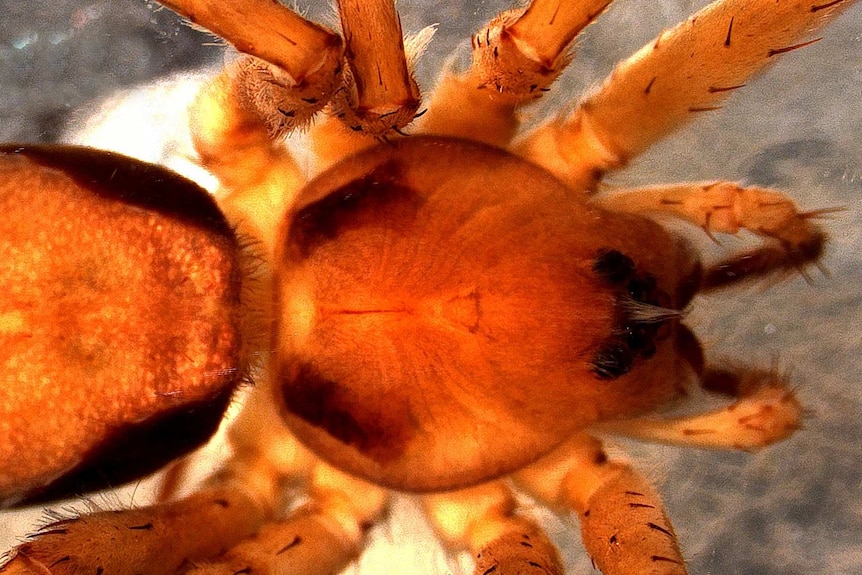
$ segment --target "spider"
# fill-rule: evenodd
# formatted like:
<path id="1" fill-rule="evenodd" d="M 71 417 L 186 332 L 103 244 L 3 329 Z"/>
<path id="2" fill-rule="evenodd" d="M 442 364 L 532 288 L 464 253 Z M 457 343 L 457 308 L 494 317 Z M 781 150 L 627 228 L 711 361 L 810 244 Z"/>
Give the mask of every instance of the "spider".
<path id="1" fill-rule="evenodd" d="M 524 449 L 507 449 L 498 445 L 486 453 L 488 442 L 514 440 L 492 432 L 476 441 L 483 449 L 481 457 L 469 457 L 463 438 L 472 434 L 458 429 L 458 419 L 450 411 L 434 417 L 436 434 L 431 439 L 431 446 L 425 444 L 418 451 L 423 452 L 433 447 L 433 442 L 444 441 L 444 429 L 450 429 L 452 439 L 446 439 L 459 448 L 448 449 L 431 458 L 421 456 L 422 473 L 416 473 L 416 460 L 405 459 L 405 465 L 400 468 L 398 458 L 388 452 L 397 451 L 392 445 L 402 441 L 403 433 L 397 433 L 397 415 L 388 414 L 396 419 L 387 419 L 387 412 L 374 413 L 374 416 L 358 422 L 350 409 L 327 400 L 330 394 L 319 390 L 332 382 L 319 376 L 320 368 L 303 364 L 283 368 L 294 373 L 279 380 L 303 383 L 293 387 L 292 398 L 301 398 L 315 390 L 310 400 L 296 399 L 292 410 L 289 408 L 291 399 L 284 400 L 288 404 L 287 415 L 300 421 L 293 421 L 295 431 L 313 449 L 336 463 L 337 467 L 400 489 L 436 492 L 450 488 L 460 488 L 454 494 L 438 493 L 421 497 L 440 534 L 453 548 L 469 548 L 478 556 L 477 572 L 498 568 L 499 571 L 537 564 L 549 571 L 557 569 L 559 560 L 537 526 L 524 515 L 514 514 L 514 503 L 507 484 L 497 482 L 474 485 L 477 482 L 514 472 L 511 479 L 536 497 L 558 507 L 562 504 L 570 504 L 584 517 L 586 543 L 597 564 L 605 572 L 641 572 L 640 559 L 669 568 L 669 572 L 682 569 L 680 557 L 672 538 L 672 530 L 661 512 L 655 511 L 658 518 L 637 522 L 631 509 L 656 509 L 660 504 L 648 486 L 630 468 L 607 462 L 603 451 L 591 436 L 583 435 L 584 425 L 578 424 L 575 431 L 565 428 L 563 438 L 554 438 L 554 424 L 542 418 L 541 408 L 531 405 L 539 418 L 526 428 L 528 437 L 531 431 L 540 430 L 542 437 L 528 438 L 532 453 L 524 453 Z M 666 392 L 668 396 L 683 392 L 679 388 L 699 375 L 702 384 L 714 391 L 732 392 L 741 395 L 735 409 L 751 408 L 755 415 L 762 414 L 761 393 L 768 396 L 773 392 L 777 403 L 770 404 L 786 420 L 776 426 L 774 437 L 763 437 L 759 432 L 752 436 L 734 436 L 733 440 L 725 438 L 725 443 L 751 442 L 740 447 L 758 445 L 781 437 L 795 425 L 798 407 L 776 373 L 743 370 L 732 372 L 702 365 L 698 344 L 680 322 L 680 308 L 685 307 L 695 285 L 708 286 L 729 280 L 727 268 L 737 274 L 753 274 L 774 269 L 795 268 L 808 260 L 817 259 L 820 233 L 811 224 L 809 216 L 794 213 L 791 205 L 767 192 L 753 192 L 757 199 L 767 198 L 784 210 L 778 228 L 761 230 L 779 236 L 789 248 L 776 252 L 767 248 L 753 253 L 770 255 L 766 263 L 752 269 L 748 264 L 753 258 L 733 258 L 708 268 L 705 277 L 714 279 L 698 280 L 697 266 L 681 254 L 678 260 L 668 265 L 667 255 L 653 253 L 665 249 L 672 253 L 675 247 L 648 246 L 648 250 L 640 250 L 631 240 L 615 239 L 627 237 L 636 226 L 647 226 L 631 236 L 638 244 L 649 239 L 650 244 L 665 241 L 660 239 L 662 232 L 637 218 L 607 220 L 626 228 L 607 238 L 607 242 L 623 242 L 625 249 L 597 244 L 590 238 L 588 263 L 592 274 L 599 278 L 599 293 L 612 292 L 622 294 L 615 296 L 613 306 L 616 323 L 598 330 L 599 333 L 584 347 L 593 351 L 588 361 L 579 361 L 596 381 L 634 381 L 638 379 L 657 379 L 648 375 L 663 356 L 667 363 L 657 371 L 664 376 L 672 374 Z M 533 233 L 545 233 L 544 225 L 556 230 L 551 223 L 562 211 L 559 197 L 577 206 L 582 220 L 567 220 L 563 227 L 570 227 L 573 222 L 594 230 L 590 236 L 602 237 L 601 233 L 582 219 L 587 212 L 592 218 L 599 212 L 587 211 L 583 196 L 571 192 L 597 192 L 597 170 L 591 170 L 567 182 L 565 189 L 546 197 L 543 190 L 552 190 L 557 184 L 539 170 L 511 158 L 496 149 L 440 138 L 422 138 L 420 132 L 471 137 L 472 140 L 504 137 L 505 141 L 491 140 L 497 146 L 509 146 L 511 114 L 499 115 L 499 110 L 478 124 L 468 124 L 480 120 L 464 118 L 463 112 L 446 119 L 437 128 L 434 123 L 441 121 L 434 117 L 447 109 L 447 99 L 436 107 L 433 96 L 428 105 L 428 114 L 417 120 L 414 133 L 416 135 L 408 140 L 396 141 L 402 128 L 385 125 L 382 130 L 378 123 L 356 131 L 357 124 L 352 124 L 352 130 L 339 133 L 337 143 L 346 149 L 336 152 L 339 157 L 359 153 L 337 171 L 326 174 L 304 192 L 293 217 L 292 232 L 284 232 L 281 242 L 290 246 L 281 256 L 294 259 L 281 272 L 289 286 L 277 299 L 281 304 L 278 309 L 290 309 L 290 336 L 277 339 L 278 342 L 303 340 L 307 336 L 309 298 L 306 297 L 308 281 L 296 270 L 303 270 L 302 259 L 319 249 L 319 244 L 327 244 L 334 225 L 338 236 L 339 225 L 349 229 L 358 225 L 355 219 L 381 208 L 387 214 L 383 228 L 397 236 L 406 210 L 409 212 L 412 204 L 402 206 L 387 194 L 363 196 L 365 188 L 383 187 L 400 193 L 410 192 L 404 181 L 410 180 L 410 167 L 432 174 L 440 162 L 447 166 L 457 164 L 461 158 L 473 158 L 473 163 L 483 167 L 475 176 L 466 165 L 461 165 L 464 172 L 457 175 L 484 183 L 489 165 L 500 166 L 499 171 L 510 170 L 507 180 L 513 189 L 508 191 L 516 196 L 519 189 L 532 189 L 536 182 L 543 182 L 539 189 L 531 192 L 543 199 L 538 205 L 533 203 L 527 206 L 531 213 L 542 208 L 542 229 L 530 228 L 517 245 L 534 245 Z M 246 494 L 232 491 L 215 496 L 211 490 L 222 484 L 230 484 L 238 475 L 259 479 L 263 485 L 245 485 L 244 488 L 253 491 L 262 490 L 255 496 L 273 489 L 267 481 L 281 485 L 287 476 L 292 480 L 302 479 L 309 485 L 312 503 L 293 511 L 287 523 L 268 527 L 259 532 L 263 534 L 286 529 L 276 537 L 281 542 L 276 555 L 296 569 L 296 562 L 308 561 L 315 567 L 312 573 L 335 569 L 345 563 L 357 549 L 349 544 L 338 548 L 343 541 L 331 541 L 332 548 L 326 545 L 333 534 L 320 526 L 321 516 L 332 522 L 335 518 L 340 529 L 348 529 L 352 523 L 359 532 L 367 528 L 367 522 L 380 519 L 386 495 L 379 488 L 320 464 L 311 471 L 305 468 L 308 457 L 305 449 L 287 436 L 275 419 L 261 429 L 257 422 L 241 416 L 234 437 L 235 456 L 198 498 L 178 505 L 189 510 L 189 521 L 197 525 L 209 511 L 206 506 L 215 502 L 218 509 L 236 509 Z M 577 461 L 580 465 L 570 470 L 570 477 L 578 477 L 577 485 L 569 485 L 577 491 L 592 468 L 596 477 L 602 477 L 602 469 L 613 469 L 636 483 L 626 484 L 623 495 L 648 498 L 645 501 L 626 499 L 618 505 L 631 508 L 619 523 L 609 522 L 610 534 L 601 532 L 602 521 L 588 518 L 596 516 L 595 506 L 609 505 L 613 509 L 615 504 L 612 496 L 597 498 L 589 507 L 578 507 L 575 496 L 568 494 L 568 499 L 551 493 L 555 479 L 562 480 L 559 469 Z M 222 180 L 235 191 L 222 202 L 222 209 L 230 216 L 247 193 L 259 203 L 262 191 L 247 184 L 246 175 L 240 173 L 244 185 L 235 185 L 233 166 L 213 164 L 213 158 L 220 159 L 221 153 L 207 157 L 207 137 L 212 129 L 217 137 L 231 126 L 229 114 L 245 115 L 245 108 L 216 107 L 216 112 L 228 114 L 228 122 L 214 127 L 206 122 L 211 116 L 201 113 L 197 116 L 198 145 L 204 164 L 220 174 Z M 181 545 L 182 531 L 169 530 L 160 534 L 159 513 L 168 513 L 157 509 L 108 516 L 106 520 L 116 520 L 136 535 L 169 537 L 169 550 L 177 554 L 173 558 L 199 561 L 203 557 L 188 555 Z M 448 313 L 442 314 L 447 323 L 462 324 L 469 333 L 483 333 L 484 301 L 491 285 L 457 292 L 448 301 L 452 306 Z M 270 229 L 248 229 L 256 224 L 248 212 L 232 219 L 241 237 L 253 238 L 244 249 L 254 255 L 258 265 L 250 272 L 250 296 L 265 289 Z M 666 421 L 661 426 L 644 419 L 591 425 L 590 429 L 642 435 L 653 438 L 675 439 L 686 443 L 698 443 L 692 437 L 701 433 L 690 433 L 697 419 L 684 420 L 687 431 L 681 435 L 668 426 Z M 658 537 L 671 552 L 666 554 L 647 553 L 638 545 L 628 548 L 631 540 L 623 528 L 633 523 L 649 535 Z M 223 105 L 219 98 L 225 93 L 225 86 L 232 86 L 240 74 L 235 67 L 214 82 L 213 87 L 197 103 L 197 111 L 207 110 L 207 104 Z M 640 212 L 660 205 L 640 206 L 622 193 L 604 199 L 602 195 L 589 195 L 589 204 L 603 205 L 614 212 L 630 209 Z M 41 541 L 49 545 L 53 538 L 68 536 L 80 527 L 90 529 L 86 518 L 46 528 Z M 324 157 L 332 153 L 332 146 L 323 147 L 320 142 L 329 142 L 327 131 L 337 125 L 334 120 L 326 120 L 312 129 L 312 137 L 323 150 L 321 165 L 335 163 L 337 159 Z M 624 397 L 614 398 L 610 411 L 622 408 L 629 401 L 637 412 L 665 397 L 638 398 L 636 391 L 628 389 Z M 731 5 L 733 13 L 725 30 L 728 43 L 733 36 L 734 23 L 737 35 L 744 19 L 739 11 L 756 7 L 757 3 L 736 3 Z M 259 380 L 247 411 L 258 416 L 271 408 L 271 403 L 259 399 L 267 389 L 266 379 Z M 511 149 L 539 164 L 545 164 L 549 160 L 541 154 L 529 152 L 531 134 L 511 145 Z M 252 565 L 242 551 L 231 551 L 224 559 L 232 572 L 243 572 Z M 277 107 L 278 113 L 270 116 L 268 132 L 278 132 L 291 120 L 293 111 Z M 502 418 L 507 415 L 505 407 L 494 408 L 494 394 L 481 393 L 482 409 Z M 83 558 L 55 551 L 54 561 L 45 561 L 60 569 Z M 36 557 L 38 544 L 25 548 L 18 558 L 6 568 L 12 573 L 27 557 Z M 500 95 L 487 106 L 507 109 L 515 104 L 507 100 L 512 95 L 505 89 L 498 91 Z M 804 229 L 802 242 L 781 234 L 788 230 L 784 226 L 788 222 Z M 346 210 L 347 215 L 338 216 L 337 203 L 327 202 L 326 196 L 357 207 Z M 696 221 L 712 231 L 722 231 L 718 224 L 705 216 Z M 169 571 L 176 567 L 164 550 L 160 554 L 160 566 Z M 481 48 L 484 40 L 486 51 L 497 54 L 487 46 L 491 33 L 474 37 L 474 44 Z M 317 344 L 315 358 L 326 358 L 332 345 Z M 590 289 L 578 289 L 584 299 L 579 299 L 580 304 L 591 310 L 601 305 L 594 303 L 585 305 Z M 482 433 L 482 421 L 468 420 L 471 433 Z M 376 138 L 352 138 L 351 131 L 374 132 Z M 370 432 L 375 422 L 384 422 L 385 433 L 376 435 Z M 358 270 L 338 283 L 339 290 L 360 275 Z M 390 142 L 372 151 L 362 152 L 366 146 L 375 146 L 378 138 Z M 518 419 L 513 420 L 506 430 L 517 439 Z M 586 13 L 594 17 L 607 2 L 587 8 Z M 227 138 L 228 149 L 219 148 L 220 152 L 229 152 L 237 144 L 236 137 Z M 292 349 L 284 355 L 298 359 L 303 354 L 303 348 Z M 559 171 L 559 166 L 543 165 L 564 180 L 568 175 Z M 558 344 L 552 339 L 535 348 L 541 352 Z M 404 302 L 380 315 L 403 313 Z M 249 307 L 256 312 L 266 308 L 267 298 Z M 368 316 L 368 309 L 350 310 L 345 315 Z M 343 274 L 345 269 L 350 270 L 351 256 L 337 266 Z M 669 360 L 667 342 L 676 338 L 675 350 Z M 469 96 L 459 83 L 452 97 Z M 254 513 L 245 508 L 240 519 L 255 520 Z M 478 186 L 482 190 L 481 201 L 499 201 L 498 195 L 486 199 L 484 186 Z M 266 459 L 258 460 L 260 452 L 277 445 Z M 450 469 L 441 466 L 459 465 L 456 479 L 451 477 Z M 727 418 L 727 411 L 720 409 L 714 413 L 719 421 Z M 15 487 L 28 496 L 26 482 L 18 482 Z M 433 333 L 435 322 L 422 328 L 421 334 Z M 397 286 L 385 283 L 386 293 L 397 293 Z M 649 80 L 643 90 L 653 95 L 654 84 Z M 562 306 L 552 305 L 553 312 L 544 323 L 552 323 L 551 318 Z M 664 197 L 664 205 L 678 205 L 677 195 L 669 201 Z M 195 530 L 194 545 L 201 545 L 201 534 Z M 374 259 L 356 261 L 365 273 L 366 264 Z M 650 198 L 646 191 L 633 192 L 639 198 Z M 366 462 L 368 459 L 389 461 L 386 465 Z M 525 390 L 514 399 L 520 402 L 529 394 Z M 425 397 L 426 407 L 441 403 Z M 481 104 L 469 108 L 480 117 Z M 148 572 L 154 571 L 154 564 L 138 567 Z M 365 458 L 357 458 L 354 452 L 373 453 Z M 781 48 L 801 47 L 799 43 L 782 44 Z M 597 531 L 591 532 L 588 523 L 597 521 Z M 542 128 L 532 134 L 533 142 L 543 133 Z M 263 345 L 258 339 L 248 336 L 252 345 Z M 602 388 L 609 401 L 613 388 Z M 543 295 L 554 291 L 543 288 L 534 291 Z M 498 461 L 526 456 L 526 461 Z M 281 152 L 276 152 L 276 160 L 287 162 Z M 260 320 L 248 321 L 254 328 L 260 328 Z M 97 569 L 112 570 L 104 564 L 92 565 Z M 328 267 L 327 261 L 315 263 L 313 267 Z M 441 344 L 422 349 L 426 355 Z M 458 459 L 480 460 L 478 466 Z M 409 119 L 418 114 L 418 108 L 406 114 Z M 530 95 L 541 87 L 526 86 Z M 112 167 L 127 169 L 125 163 L 111 164 Z M 538 244 L 548 247 L 556 242 L 539 241 Z M 557 253 L 548 258 L 554 262 L 562 258 Z M 716 186 L 706 186 L 705 194 L 716 190 Z M 409 398 L 404 413 L 410 412 L 412 404 Z M 463 369 L 458 369 L 448 374 L 455 378 Z M 525 361 L 538 361 L 525 354 L 521 356 Z M 543 377 L 552 379 L 550 372 L 542 370 Z M 575 4 L 575 12 L 589 3 Z M 618 165 L 603 166 L 602 170 L 615 169 Z M 423 391 L 423 397 L 431 392 L 414 388 L 411 392 Z M 542 330 L 530 329 L 531 338 Z M 257 531 L 257 526 L 247 526 L 248 532 Z M 587 325 L 594 326 L 600 321 L 594 318 Z M 225 545 L 223 540 L 213 544 L 219 548 Z M 450 108 L 462 112 L 463 107 L 454 105 Z M 117 562 L 126 563 L 129 559 L 117 557 Z M 463 249 L 475 254 L 475 246 Z M 264 220 L 272 217 L 270 213 L 261 214 Z M 325 547 L 326 557 L 320 556 L 321 547 Z M 246 469 L 252 469 L 256 473 L 244 475 Z M 569 244 L 572 253 L 582 253 Z M 496 328 L 505 334 L 505 324 Z M 709 22 L 709 17 L 699 18 L 700 22 Z M 68 160 L 70 152 L 64 152 L 63 159 Z M 410 351 L 398 355 L 403 358 L 409 356 Z M 331 565 L 324 567 L 322 561 L 331 561 Z M 702 24 L 707 30 L 717 26 Z M 336 331 L 326 330 L 327 338 Z M 518 309 L 531 309 L 530 306 L 517 306 Z M 433 203 L 430 198 L 418 203 Z M 456 121 L 469 123 L 459 127 Z M 324 195 L 337 189 L 336 195 Z M 521 274 L 526 282 L 530 274 Z M 518 418 L 527 418 L 522 410 Z M 529 547 L 523 537 L 529 535 Z M 506 535 L 501 539 L 496 536 L 501 532 Z M 494 121 L 499 129 L 495 136 Z M 65 166 L 64 171 L 71 173 L 71 168 Z M 107 161 L 101 154 L 96 159 Z M 689 192 L 679 191 L 685 198 Z M 397 365 L 397 361 L 388 362 L 389 365 Z M 520 348 L 530 347 L 531 341 Z M 541 9 L 541 2 L 533 5 Z M 558 410 L 561 406 L 547 406 Z M 126 564 L 134 572 L 135 566 Z M 16 318 L 8 315 L 11 323 Z M 592 409 L 599 403 L 590 403 Z M 559 414 L 552 413 L 554 421 Z M 349 502 L 343 496 L 351 495 Z M 491 427 L 495 430 L 499 420 Z M 713 93 L 724 92 L 717 88 Z M 268 151 L 264 144 L 257 144 Z M 531 259 L 531 266 L 538 260 Z M 264 507 L 274 503 L 267 501 Z"/>

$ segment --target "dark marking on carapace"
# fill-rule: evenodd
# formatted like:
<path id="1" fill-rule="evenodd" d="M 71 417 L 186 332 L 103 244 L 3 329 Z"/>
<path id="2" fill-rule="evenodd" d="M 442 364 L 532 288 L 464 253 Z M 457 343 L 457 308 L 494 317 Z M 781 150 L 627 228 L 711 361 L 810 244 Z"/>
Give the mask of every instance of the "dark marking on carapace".
<path id="1" fill-rule="evenodd" d="M 725 47 L 730 47 L 731 45 L 732 32 L 733 28 L 734 21 L 734 17 L 732 16 L 729 24 L 724 44 Z"/>
<path id="2" fill-rule="evenodd" d="M 315 426 L 324 428 L 330 435 L 342 442 L 362 450 L 368 447 L 369 439 L 367 432 L 341 400 L 340 386 L 337 382 L 324 378 L 311 366 L 304 364 L 300 368 L 288 390 L 288 386 L 283 387 L 285 403 L 289 411 Z"/>
<path id="3" fill-rule="evenodd" d="M 632 328 L 627 328 L 624 336 L 626 344 L 629 348 L 645 359 L 653 357 L 657 351 L 655 342 L 659 327 L 657 324 L 642 324 Z"/>
<path id="4" fill-rule="evenodd" d="M 660 305 L 659 296 L 657 289 L 657 282 L 654 276 L 645 274 L 638 277 L 634 277 L 626 283 L 626 290 L 631 298 L 635 301 L 640 303 L 644 303 L 652 305 Z"/>
<path id="5" fill-rule="evenodd" d="M 593 261 L 592 268 L 595 273 L 613 285 L 617 285 L 622 283 L 629 279 L 636 271 L 635 265 L 632 259 L 617 250 L 607 249 L 602 248 L 597 254 Z"/>
<path id="6" fill-rule="evenodd" d="M 592 367 L 592 371 L 600 380 L 611 380 L 616 379 L 630 372 L 634 363 L 635 355 L 622 344 L 612 339 L 596 352 L 591 363 Z"/>
<path id="7" fill-rule="evenodd" d="M 289 412 L 316 427 L 323 429 L 332 437 L 340 442 L 353 447 L 374 460 L 385 461 L 402 453 L 406 442 L 406 433 L 387 418 L 371 409 L 364 403 L 350 400 L 349 395 L 340 383 L 324 377 L 315 367 L 308 363 L 301 363 L 297 366 L 282 368 L 279 380 L 285 407 Z"/>
<path id="8" fill-rule="evenodd" d="M 483 572 L 483 575 L 489 575 L 497 570 L 497 566 L 495 565 L 487 569 Z"/>
<path id="9" fill-rule="evenodd" d="M 390 160 L 375 167 L 371 172 L 344 185 L 298 211 L 292 218 L 288 239 L 288 254 L 294 257 L 306 258 L 317 248 L 334 239 L 347 230 L 370 226 L 394 229 L 400 229 L 413 222 L 419 209 L 424 201 L 415 190 L 406 185 L 402 163 L 397 160 Z"/>

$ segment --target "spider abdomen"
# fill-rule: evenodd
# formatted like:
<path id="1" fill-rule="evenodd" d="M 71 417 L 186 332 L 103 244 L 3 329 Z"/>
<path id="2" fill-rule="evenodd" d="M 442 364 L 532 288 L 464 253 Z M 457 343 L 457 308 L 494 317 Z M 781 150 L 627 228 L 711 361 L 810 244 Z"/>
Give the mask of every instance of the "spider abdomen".
<path id="1" fill-rule="evenodd" d="M 277 261 L 278 316 L 276 376 L 284 416 L 302 439 L 327 459 L 351 471 L 403 489 L 435 489 L 474 482 L 512 470 L 545 453 L 572 432 L 596 420 L 650 407 L 669 396 L 644 377 L 643 393 L 629 389 L 625 376 L 637 366 L 643 379 L 647 358 L 657 365 L 671 360 L 672 346 L 662 345 L 669 331 L 642 329 L 628 334 L 637 355 L 607 383 L 595 366 L 607 358 L 608 342 L 625 339 L 624 302 L 632 297 L 604 276 L 597 261 L 610 250 L 634 254 L 641 265 L 644 236 L 652 239 L 645 265 L 659 270 L 658 262 L 672 261 L 671 273 L 657 280 L 656 292 L 676 293 L 676 268 L 690 266 L 688 253 L 660 227 L 647 219 L 612 214 L 590 207 L 551 175 L 501 150 L 447 138 L 412 138 L 391 146 L 384 146 L 348 159 L 316 179 L 304 190 L 282 234 Z"/>
<path id="2" fill-rule="evenodd" d="M 0 430 L 0 506 L 25 499 L 57 497 L 114 485 L 143 476 L 208 440 L 220 422 L 237 384 L 243 379 L 244 352 L 239 329 L 241 309 L 238 247 L 232 231 L 210 196 L 196 185 L 162 168 L 119 155 L 78 147 L 5 146 L 0 151 L 0 261 Z"/>

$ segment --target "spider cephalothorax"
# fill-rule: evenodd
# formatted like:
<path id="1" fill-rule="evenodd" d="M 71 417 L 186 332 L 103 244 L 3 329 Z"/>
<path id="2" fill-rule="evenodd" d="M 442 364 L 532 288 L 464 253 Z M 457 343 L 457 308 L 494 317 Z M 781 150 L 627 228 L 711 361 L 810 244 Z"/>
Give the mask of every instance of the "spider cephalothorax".
<path id="1" fill-rule="evenodd" d="M 187 0 L 164 3 L 247 51 L 203 87 L 190 112 L 197 159 L 223 186 L 215 201 L 186 179 L 128 158 L 81 148 L 4 147 L 0 156 L 0 256 L 14 264 L 0 274 L 0 357 L 7 375 L 0 390 L 0 501 L 8 505 L 107 486 L 149 473 L 207 438 L 242 380 L 255 382 L 227 436 L 233 455 L 191 497 L 151 507 L 70 518 L 48 526 L 12 553 L 1 573 L 332 573 L 357 556 L 368 528 L 385 517 L 392 490 L 414 493 L 444 544 L 475 554 L 477 573 L 561 572 L 556 550 L 515 497 L 513 484 L 554 510 L 576 514 L 594 564 L 608 574 L 683 573 L 686 568 L 659 496 L 632 467 L 609 458 L 595 434 L 600 431 L 687 445 L 751 450 L 782 439 L 797 428 L 802 410 L 782 377 L 771 371 L 712 365 L 682 318 L 697 295 L 751 279 L 800 269 L 820 257 L 826 236 L 780 192 L 723 182 L 670 184 L 603 194 L 598 182 L 697 112 L 710 110 L 776 56 L 806 45 L 800 37 L 853 2 L 720 0 L 648 44 L 569 114 L 519 134 L 519 110 L 543 94 L 571 59 L 571 40 L 609 5 L 611 0 L 538 0 L 497 17 L 473 37 L 472 67 L 446 73 L 422 112 L 397 14 L 390 0 L 340 0 L 341 37 L 268 0 L 219 1 Z M 653 218 L 655 213 L 700 225 L 709 233 L 749 230 L 763 237 L 763 246 L 704 264 L 696 249 Z M 695 387 L 735 398 L 731 405 L 676 419 L 649 416 Z M 282 141 L 317 115 L 307 135 L 316 162 L 309 179 Z M 107 362 L 121 365 L 109 378 L 100 373 Z M 181 462 L 170 475 L 173 486 L 186 468 Z M 414 53 L 430 34 L 406 44 Z M 305 498 L 283 502 L 299 486 Z"/>
<path id="2" fill-rule="evenodd" d="M 315 179 L 300 195 L 276 254 L 280 348 L 273 369 L 290 425 L 308 445 L 354 473 L 399 489 L 439 490 L 468 485 L 516 470 L 596 420 L 631 416 L 652 410 L 672 397 L 685 370 L 668 324 L 645 311 L 651 306 L 684 307 L 698 281 L 698 267 L 686 245 L 646 218 L 612 214 L 589 206 L 582 196 L 575 204 L 568 189 L 543 171 L 498 149 L 459 140 L 415 137 L 353 156 Z M 637 238 L 650 237 L 647 249 Z"/>

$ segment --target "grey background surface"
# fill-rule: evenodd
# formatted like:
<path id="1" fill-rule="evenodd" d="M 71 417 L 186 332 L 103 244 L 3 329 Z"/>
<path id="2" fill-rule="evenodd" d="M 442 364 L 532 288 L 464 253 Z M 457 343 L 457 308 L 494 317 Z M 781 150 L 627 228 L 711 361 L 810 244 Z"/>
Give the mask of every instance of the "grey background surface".
<path id="1" fill-rule="evenodd" d="M 784 57 L 770 73 L 736 93 L 722 112 L 709 115 L 654 148 L 609 181 L 620 185 L 721 178 L 783 188 L 805 209 L 841 206 L 847 209 L 824 223 L 832 239 L 822 264 L 828 275 L 812 268 L 810 284 L 798 277 L 773 286 L 757 286 L 699 299 L 687 322 L 702 339 L 710 357 L 765 366 L 774 361 L 790 375 L 811 414 L 804 429 L 786 442 L 757 454 L 723 453 L 618 443 L 661 490 L 694 574 L 862 574 L 862 357 L 862 257 L 862 208 L 862 7 L 855 6 L 822 34 L 822 42 Z M 97 102 L 111 94 L 176 74 L 218 64 L 224 57 L 208 36 L 193 31 L 150 3 L 137 0 L 0 2 L 0 138 L 4 141 L 54 141 L 66 133 L 70 124 L 80 124 Z M 632 52 L 664 28 L 684 18 L 706 2 L 687 0 L 618 0 L 610 11 L 584 35 L 570 72 L 531 116 L 565 105 L 609 72 L 614 62 Z M 420 83 L 429 88 L 442 62 L 457 45 L 465 55 L 469 31 L 511 3 L 504 1 L 466 2 L 432 0 L 399 3 L 406 32 L 439 22 L 439 29 L 419 68 Z M 447 562 L 429 538 L 409 500 L 401 500 L 391 524 L 380 529 L 367 559 L 360 563 L 363 572 L 444 573 L 458 569 L 457 562 Z M 576 530 L 549 518 L 549 529 L 564 548 L 570 573 L 584 573 L 591 569 Z M 31 529 L 39 514 L 0 513 L 0 550 Z M 152 126 L 151 115 L 181 101 L 133 101 L 143 124 Z M 727 248 L 743 245 L 737 238 L 721 238 Z M 164 127 L 182 131 L 180 122 L 169 118 Z M 327 14 L 327 6 L 317 6 L 312 12 Z M 138 139 L 138 132 L 130 128 L 127 139 Z"/>

